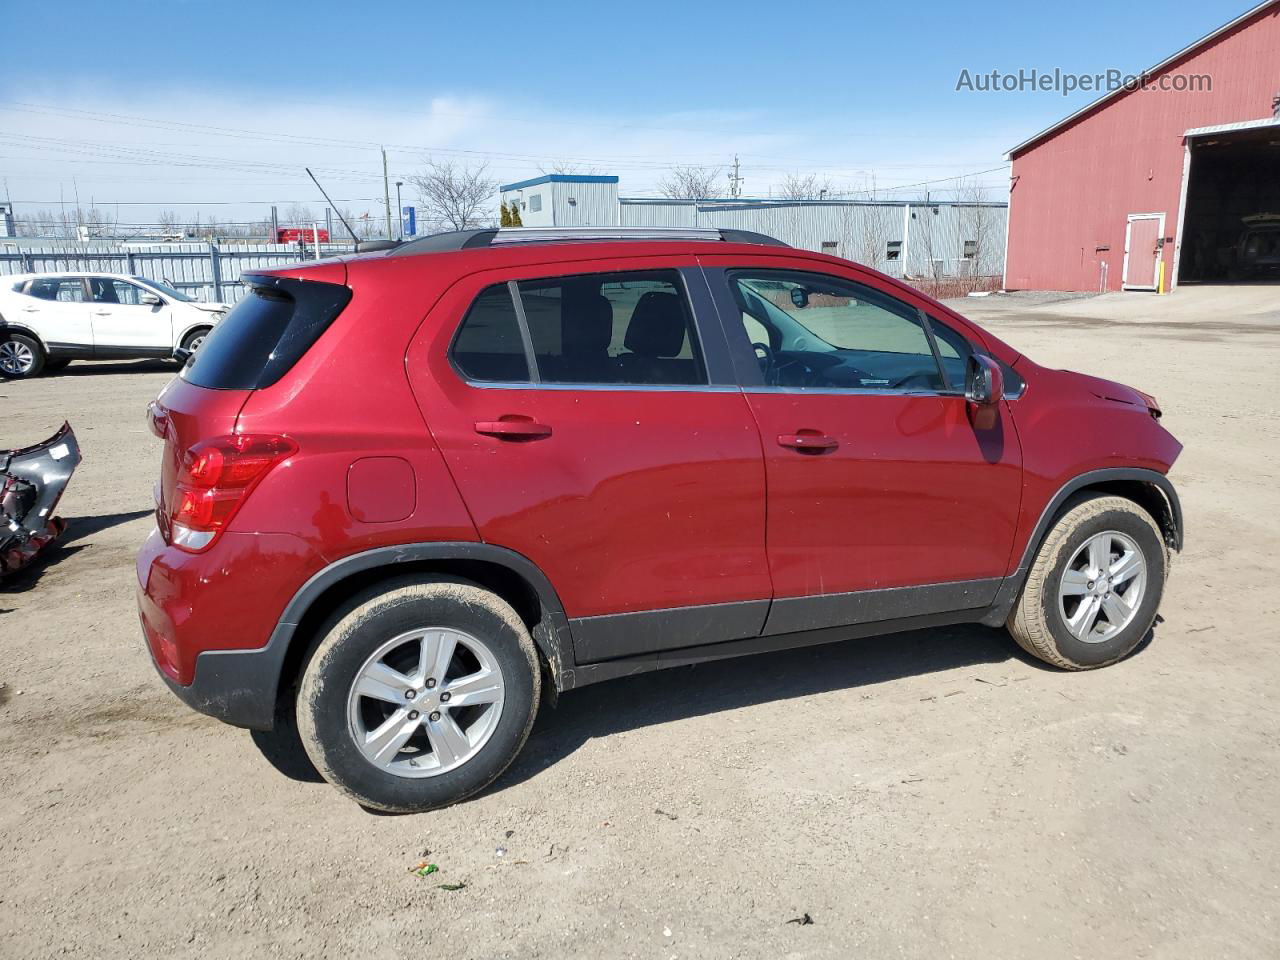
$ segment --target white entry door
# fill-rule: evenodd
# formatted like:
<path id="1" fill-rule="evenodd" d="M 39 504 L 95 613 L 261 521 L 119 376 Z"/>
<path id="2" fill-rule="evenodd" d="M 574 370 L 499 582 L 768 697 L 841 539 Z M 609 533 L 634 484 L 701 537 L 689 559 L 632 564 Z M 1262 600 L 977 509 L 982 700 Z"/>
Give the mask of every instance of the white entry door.
<path id="1" fill-rule="evenodd" d="M 1122 287 L 1127 290 L 1157 290 L 1159 265 L 1162 254 L 1165 217 L 1163 213 L 1129 214 L 1127 223 Z"/>

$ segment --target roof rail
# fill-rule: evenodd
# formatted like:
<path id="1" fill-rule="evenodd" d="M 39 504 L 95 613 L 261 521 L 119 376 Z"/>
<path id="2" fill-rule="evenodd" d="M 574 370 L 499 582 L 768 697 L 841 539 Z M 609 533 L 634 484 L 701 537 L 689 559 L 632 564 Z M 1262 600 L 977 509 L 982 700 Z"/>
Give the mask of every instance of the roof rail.
<path id="1" fill-rule="evenodd" d="M 439 233 L 399 244 L 390 250 L 389 256 L 401 256 L 432 252 L 442 252 L 540 242 L 642 241 L 657 240 L 697 240 L 782 246 L 789 246 L 774 238 L 753 231 L 711 228 L 636 227 L 522 227 L 518 228 L 464 230 Z"/>

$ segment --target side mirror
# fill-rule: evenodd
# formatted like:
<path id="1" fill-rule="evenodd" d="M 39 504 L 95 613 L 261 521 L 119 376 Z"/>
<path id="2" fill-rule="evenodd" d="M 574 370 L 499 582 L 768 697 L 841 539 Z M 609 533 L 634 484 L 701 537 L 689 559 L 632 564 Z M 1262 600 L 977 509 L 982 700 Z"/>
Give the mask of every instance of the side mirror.
<path id="1" fill-rule="evenodd" d="M 156 306 L 163 304 L 162 300 L 157 294 L 145 292 L 140 295 L 140 301 L 143 305 Z"/>
<path id="2" fill-rule="evenodd" d="M 967 362 L 965 392 L 971 423 L 978 429 L 988 429 L 994 426 L 998 419 L 998 406 L 1003 397 L 1003 375 L 999 364 L 993 359 L 984 355 L 972 354 Z"/>

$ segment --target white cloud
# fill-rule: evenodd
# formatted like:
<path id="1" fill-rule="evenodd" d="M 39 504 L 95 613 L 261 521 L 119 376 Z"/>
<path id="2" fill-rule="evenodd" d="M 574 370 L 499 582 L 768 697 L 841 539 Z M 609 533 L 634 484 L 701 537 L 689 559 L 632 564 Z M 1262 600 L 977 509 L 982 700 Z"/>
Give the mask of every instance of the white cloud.
<path id="1" fill-rule="evenodd" d="M 879 127 L 873 118 L 834 118 L 824 125 L 744 109 L 624 115 L 597 108 L 570 109 L 517 98 L 501 100 L 463 93 L 393 99 L 381 94 L 326 100 L 252 98 L 175 88 L 128 94 L 81 88 L 25 92 L 24 104 L 0 103 L 0 167 L 19 210 L 65 202 L 144 202 L 148 205 L 121 207 L 119 220 L 150 220 L 163 208 L 196 200 L 222 219 L 259 217 L 268 203 L 324 205 L 302 168 L 310 165 L 332 195 L 354 210 L 381 209 L 382 171 L 379 144 L 387 145 L 393 182 L 414 173 L 427 155 L 489 165 L 490 174 L 501 183 L 525 178 L 562 163 L 587 171 L 620 175 L 623 195 L 653 195 L 666 169 L 678 163 L 727 167 L 740 155 L 746 195 L 765 195 L 790 171 L 831 178 L 835 190 L 891 188 L 998 166 L 1004 148 L 1017 137 L 1006 131 L 957 137 L 900 124 Z M 978 178 L 992 184 L 993 197 L 1003 193 L 1004 175 L 998 172 Z"/>

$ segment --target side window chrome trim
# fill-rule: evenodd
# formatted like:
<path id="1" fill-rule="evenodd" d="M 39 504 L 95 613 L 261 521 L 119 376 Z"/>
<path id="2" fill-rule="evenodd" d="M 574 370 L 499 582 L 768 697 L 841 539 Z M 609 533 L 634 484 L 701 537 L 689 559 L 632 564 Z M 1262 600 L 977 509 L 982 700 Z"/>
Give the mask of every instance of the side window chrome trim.
<path id="1" fill-rule="evenodd" d="M 608 383 L 502 382 L 474 381 L 463 378 L 463 383 L 467 386 L 476 389 L 564 391 L 627 392 L 731 393 L 742 393 L 744 389 L 736 385 L 712 384 L 642 384 Z"/>

